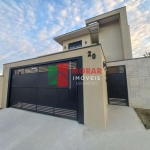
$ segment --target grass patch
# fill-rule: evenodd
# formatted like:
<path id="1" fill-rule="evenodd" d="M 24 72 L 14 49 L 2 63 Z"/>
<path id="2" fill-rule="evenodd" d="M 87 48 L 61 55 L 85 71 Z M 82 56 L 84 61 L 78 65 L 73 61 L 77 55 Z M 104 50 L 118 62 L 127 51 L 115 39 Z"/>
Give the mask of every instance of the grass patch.
<path id="1" fill-rule="evenodd" d="M 139 117 L 146 129 L 150 129 L 150 109 L 147 109 L 135 108 L 135 111 Z"/>

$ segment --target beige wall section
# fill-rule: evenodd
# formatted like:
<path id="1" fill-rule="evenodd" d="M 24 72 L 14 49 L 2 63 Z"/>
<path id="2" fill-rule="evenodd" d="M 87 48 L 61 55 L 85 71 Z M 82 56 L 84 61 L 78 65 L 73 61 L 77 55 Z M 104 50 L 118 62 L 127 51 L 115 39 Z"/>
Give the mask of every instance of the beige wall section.
<path id="1" fill-rule="evenodd" d="M 3 87 L 3 76 L 0 76 L 0 109 L 1 107 L 2 99 Z"/>
<path id="2" fill-rule="evenodd" d="M 104 123 L 101 128 L 106 129 L 107 113 L 107 109 L 105 103 L 105 97 L 107 97 L 106 93 L 105 92 L 105 83 L 103 82 L 106 82 L 105 77 L 104 77 L 106 72 L 104 70 L 102 67 L 103 67 L 103 62 L 102 57 L 103 59 L 103 54 L 101 50 L 99 53 L 96 53 L 96 61 L 94 60 L 92 61 L 92 59 L 93 58 L 90 58 L 84 65 L 85 68 L 98 68 L 97 63 L 99 64 L 99 68 L 102 68 L 102 72 L 101 79 L 100 81 L 95 81 L 99 84 L 98 85 L 90 86 L 84 85 L 84 93 L 88 91 L 89 91 L 89 94 L 84 95 L 84 103 L 85 121 L 85 125 L 90 125 L 90 127 L 99 128 L 99 125 L 98 125 L 102 117 Z M 98 110 L 101 109 L 101 114 L 100 112 L 98 116 L 97 114 L 97 110 Z M 91 50 L 92 53 L 95 51 Z M 83 82 L 86 84 L 87 81 Z M 95 127 L 95 123 L 97 124 Z M 91 59 L 91 60 L 90 62 L 89 60 Z M 92 74 L 91 76 L 93 76 Z"/>
<path id="3" fill-rule="evenodd" d="M 132 54 L 131 41 L 130 34 L 130 30 L 127 19 L 126 8 L 122 8 L 121 10 L 120 8 L 120 24 L 121 32 L 122 42 L 124 55 L 124 59 L 130 59 L 132 58 Z"/>
<path id="4" fill-rule="evenodd" d="M 107 87 L 106 76 L 106 72 L 104 68 L 103 67 L 103 63 L 101 63 L 102 73 L 103 71 L 102 76 L 102 84 L 103 98 L 104 112 L 105 126 L 106 129 L 107 125 L 106 127 L 107 124 L 107 115 L 108 101 Z M 102 50 L 101 53 L 101 62 L 105 61 L 105 59 Z"/>
<path id="5" fill-rule="evenodd" d="M 114 22 L 116 23 L 113 23 L 100 27 L 99 38 L 99 43 L 102 45 L 105 57 L 106 57 L 106 61 L 110 61 L 121 60 L 123 59 L 123 53 L 121 37 L 120 27 L 119 22 Z"/>
<path id="6" fill-rule="evenodd" d="M 90 34 L 86 34 L 86 35 L 75 38 L 68 40 L 63 42 L 63 49 L 64 51 L 68 50 L 68 44 L 71 43 L 82 40 L 82 47 L 84 47 L 88 46 L 92 44 L 91 39 L 91 38 Z M 85 44 L 85 41 L 87 41 L 87 44 Z M 66 49 L 64 49 L 64 46 L 66 46 Z"/>
<path id="7" fill-rule="evenodd" d="M 101 46 L 99 45 L 91 47 L 90 47 L 72 51 L 68 51 L 63 53 L 54 54 L 54 55 L 45 56 L 29 60 L 23 61 L 18 62 L 9 64 L 5 64 L 3 69 L 4 75 L 3 93 L 2 106 L 4 108 L 6 107 L 7 93 L 8 86 L 9 68 L 14 67 L 26 65 L 39 63 L 41 62 L 45 62 L 62 59 L 80 56 L 82 56 L 83 60 L 83 67 L 85 68 L 89 67 L 92 68 L 92 67 L 96 68 L 100 68 L 102 67 L 102 63 L 101 59 L 102 55 L 101 50 Z M 99 81 L 97 86 L 92 86 L 86 85 L 86 81 L 82 82 L 85 84 L 83 89 L 84 101 L 84 124 L 90 127 L 104 130 L 105 128 L 106 123 L 105 120 L 106 115 L 103 113 L 106 113 L 106 111 L 104 111 L 104 102 L 103 97 L 105 97 L 104 95 L 102 83 L 103 79 L 103 75 L 99 75 L 101 76 L 101 80 Z M 92 59 L 92 58 L 87 56 L 87 52 L 90 51 L 96 54 L 96 59 Z"/>

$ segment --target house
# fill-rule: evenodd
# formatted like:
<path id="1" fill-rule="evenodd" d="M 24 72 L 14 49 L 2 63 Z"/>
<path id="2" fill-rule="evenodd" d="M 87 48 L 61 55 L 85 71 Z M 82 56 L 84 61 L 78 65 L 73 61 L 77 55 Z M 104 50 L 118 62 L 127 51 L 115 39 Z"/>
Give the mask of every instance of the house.
<path id="1" fill-rule="evenodd" d="M 107 125 L 107 109 L 108 103 L 111 104 L 122 105 L 131 107 L 150 108 L 150 95 L 148 82 L 150 84 L 150 59 L 148 58 L 133 59 L 132 55 L 130 35 L 126 12 L 126 7 L 115 10 L 89 19 L 85 21 L 86 26 L 80 29 L 55 37 L 54 40 L 64 47 L 62 52 L 55 53 L 26 60 L 4 64 L 3 69 L 3 76 L 0 77 L 0 86 L 2 91 L 2 95 L 0 95 L 1 105 L 2 108 L 11 107 L 23 109 L 47 114 L 75 120 L 87 126 L 98 129 L 105 130 Z"/>

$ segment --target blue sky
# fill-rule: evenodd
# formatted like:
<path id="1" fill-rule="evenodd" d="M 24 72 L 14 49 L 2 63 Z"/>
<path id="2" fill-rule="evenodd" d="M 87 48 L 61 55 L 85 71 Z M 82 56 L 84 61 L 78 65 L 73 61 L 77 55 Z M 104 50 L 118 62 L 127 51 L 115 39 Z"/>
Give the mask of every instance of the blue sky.
<path id="1" fill-rule="evenodd" d="M 150 51 L 150 0 L 0 0 L 0 74 L 2 74 L 2 67 L 4 63 L 6 63 L 39 56 L 60 51 L 62 50 L 62 47 L 53 40 L 53 37 L 85 26 L 85 20 L 92 17 L 96 16 L 120 7 L 127 6 L 128 21 L 130 25 L 131 38 L 133 54 L 134 57 L 141 57 L 145 51 Z"/>

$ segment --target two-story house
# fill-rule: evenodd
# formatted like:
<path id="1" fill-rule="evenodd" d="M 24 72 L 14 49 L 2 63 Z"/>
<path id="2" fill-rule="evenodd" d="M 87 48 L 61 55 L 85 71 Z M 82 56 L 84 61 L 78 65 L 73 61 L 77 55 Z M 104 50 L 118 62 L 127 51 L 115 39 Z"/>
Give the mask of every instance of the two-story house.
<path id="1" fill-rule="evenodd" d="M 145 77 L 150 78 L 146 70 L 140 70 L 139 75 L 136 74 L 139 63 L 143 64 L 143 60 L 148 64 L 149 60 L 147 59 L 132 59 L 132 55 L 130 35 L 126 12 L 126 7 L 125 7 L 88 19 L 85 22 L 86 26 L 77 30 L 56 37 L 53 39 L 61 45 L 62 45 L 63 51 L 31 59 L 4 64 L 3 69 L 3 76 L 0 77 L 0 84 L 2 91 L 2 95 L 0 94 L 1 108 L 11 107 L 43 113 L 56 116 L 75 120 L 90 127 L 106 130 L 107 120 L 107 109 L 108 103 L 133 107 L 145 107 L 145 104 L 150 96 L 148 91 L 148 87 L 144 89 L 140 87 L 140 83 Z M 145 101 L 141 102 L 142 96 Z M 135 92 L 140 93 L 140 95 L 136 95 Z M 134 88 L 135 90 L 133 95 L 132 91 Z"/>

